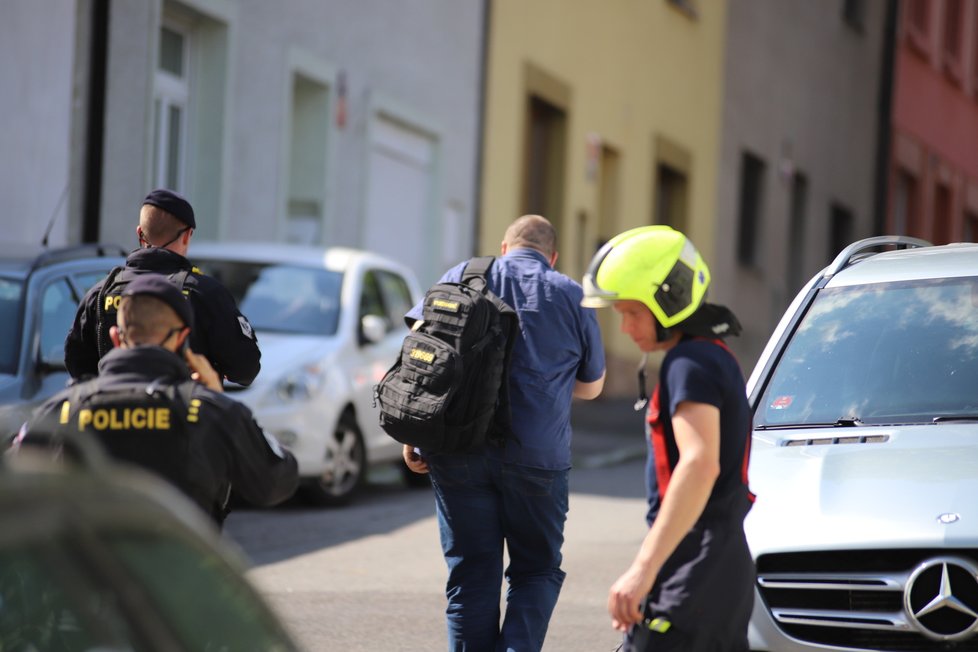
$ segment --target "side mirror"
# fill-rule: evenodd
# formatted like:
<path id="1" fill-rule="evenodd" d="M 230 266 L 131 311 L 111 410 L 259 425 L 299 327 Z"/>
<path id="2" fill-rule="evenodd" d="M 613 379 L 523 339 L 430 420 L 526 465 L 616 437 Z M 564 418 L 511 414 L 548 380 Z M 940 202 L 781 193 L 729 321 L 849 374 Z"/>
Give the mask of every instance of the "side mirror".
<path id="1" fill-rule="evenodd" d="M 361 344 L 369 343 L 373 344 L 379 342 L 384 338 L 388 331 L 387 324 L 387 320 L 382 317 L 375 315 L 365 315 L 361 320 Z"/>

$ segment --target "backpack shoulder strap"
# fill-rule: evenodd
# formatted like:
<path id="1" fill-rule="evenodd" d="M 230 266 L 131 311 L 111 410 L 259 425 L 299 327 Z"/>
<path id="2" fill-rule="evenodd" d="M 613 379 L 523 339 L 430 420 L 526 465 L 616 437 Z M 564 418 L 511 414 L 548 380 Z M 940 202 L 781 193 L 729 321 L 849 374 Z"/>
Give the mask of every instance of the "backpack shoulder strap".
<path id="1" fill-rule="evenodd" d="M 495 259 L 495 256 L 483 256 L 473 258 L 468 261 L 462 271 L 461 283 L 471 285 L 471 281 L 477 279 L 481 280 L 484 288 L 488 287 L 487 274 Z"/>
<path id="2" fill-rule="evenodd" d="M 184 269 L 177 272 L 170 274 L 168 278 L 178 287 L 185 292 L 188 278 L 191 274 L 193 270 L 191 269 Z"/>

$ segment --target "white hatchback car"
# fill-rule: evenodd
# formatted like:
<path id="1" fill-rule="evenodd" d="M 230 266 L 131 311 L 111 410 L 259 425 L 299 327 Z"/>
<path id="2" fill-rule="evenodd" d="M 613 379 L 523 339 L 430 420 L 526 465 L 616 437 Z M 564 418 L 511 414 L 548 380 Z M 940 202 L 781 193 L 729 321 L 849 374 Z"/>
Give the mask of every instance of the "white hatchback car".
<path id="1" fill-rule="evenodd" d="M 749 481 L 758 498 L 744 525 L 757 563 L 756 595 L 750 633 L 751 649 L 790 652 L 841 650 L 978 650 L 978 244 L 933 245 L 909 237 L 883 236 L 851 244 L 798 294 L 774 333 L 747 384 L 755 419 Z M 898 250 L 878 252 L 886 244 Z"/>
<path id="2" fill-rule="evenodd" d="M 259 424 L 296 456 L 305 494 L 322 505 L 346 504 L 365 480 L 368 465 L 400 461 L 401 446 L 380 428 L 372 389 L 396 359 L 407 330 L 402 316 L 420 299 L 418 284 L 409 268 L 372 253 L 345 248 L 321 248 L 286 244 L 193 242 L 189 258 L 202 271 L 226 285 L 255 329 L 262 354 L 260 374 L 249 388 L 227 385 L 225 389 L 252 409 Z"/>

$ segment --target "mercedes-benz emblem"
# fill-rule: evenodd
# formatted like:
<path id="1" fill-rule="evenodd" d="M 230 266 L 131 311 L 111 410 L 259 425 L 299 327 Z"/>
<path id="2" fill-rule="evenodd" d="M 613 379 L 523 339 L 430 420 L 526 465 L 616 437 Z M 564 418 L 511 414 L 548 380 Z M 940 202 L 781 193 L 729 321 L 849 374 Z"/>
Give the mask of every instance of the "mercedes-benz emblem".
<path id="1" fill-rule="evenodd" d="M 941 557 L 926 560 L 913 571 L 909 577 L 904 595 L 904 605 L 910 620 L 922 634 L 933 640 L 952 641 L 967 638 L 978 632 L 978 567 L 971 560 L 955 557 Z"/>

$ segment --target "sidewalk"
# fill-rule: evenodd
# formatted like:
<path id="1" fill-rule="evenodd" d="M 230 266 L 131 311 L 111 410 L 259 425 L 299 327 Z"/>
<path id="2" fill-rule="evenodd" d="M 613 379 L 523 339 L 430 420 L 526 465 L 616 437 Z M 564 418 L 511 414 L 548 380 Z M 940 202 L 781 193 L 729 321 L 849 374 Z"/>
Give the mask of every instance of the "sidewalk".
<path id="1" fill-rule="evenodd" d="M 577 468 L 593 468 L 611 465 L 646 456 L 646 447 L 644 429 L 644 408 L 640 411 L 634 411 L 634 399 L 599 399 L 591 401 L 576 401 L 572 404 L 571 419 L 573 433 L 572 444 L 573 465 Z"/>

